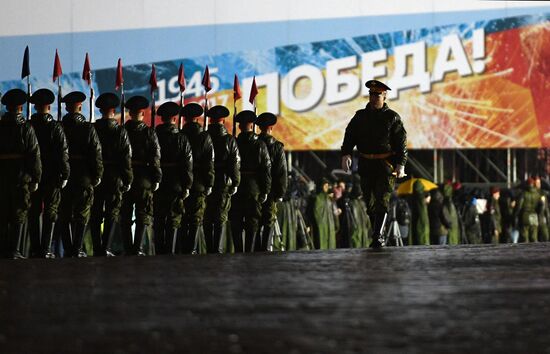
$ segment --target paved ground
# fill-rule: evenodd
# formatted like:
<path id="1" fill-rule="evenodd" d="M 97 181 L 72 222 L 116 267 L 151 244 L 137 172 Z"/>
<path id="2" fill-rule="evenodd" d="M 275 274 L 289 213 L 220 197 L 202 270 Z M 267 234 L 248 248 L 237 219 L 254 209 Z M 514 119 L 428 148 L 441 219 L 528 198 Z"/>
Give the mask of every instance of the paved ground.
<path id="1" fill-rule="evenodd" d="M 349 352 L 398 353 L 497 352 L 550 353 L 550 244 L 525 245 L 395 248 L 377 252 L 366 250 L 345 250 L 265 254 L 92 259 L 0 261 L 0 352 L 97 353 L 173 353 L 177 352 L 286 353 L 345 353 Z"/>

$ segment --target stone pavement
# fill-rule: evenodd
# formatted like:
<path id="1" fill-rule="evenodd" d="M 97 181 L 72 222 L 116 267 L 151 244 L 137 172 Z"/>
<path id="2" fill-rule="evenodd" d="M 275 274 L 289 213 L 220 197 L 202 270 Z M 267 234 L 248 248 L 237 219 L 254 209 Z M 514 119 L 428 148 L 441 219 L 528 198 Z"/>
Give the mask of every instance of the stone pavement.
<path id="1" fill-rule="evenodd" d="M 475 353 L 488 352 L 511 353 L 550 353 L 550 243 L 521 245 L 387 248 L 380 252 L 369 250 L 346 250 L 235 255 L 132 257 L 48 260 L 0 261 L 0 353 L 220 353 L 344 353 L 361 352 L 384 353 Z"/>

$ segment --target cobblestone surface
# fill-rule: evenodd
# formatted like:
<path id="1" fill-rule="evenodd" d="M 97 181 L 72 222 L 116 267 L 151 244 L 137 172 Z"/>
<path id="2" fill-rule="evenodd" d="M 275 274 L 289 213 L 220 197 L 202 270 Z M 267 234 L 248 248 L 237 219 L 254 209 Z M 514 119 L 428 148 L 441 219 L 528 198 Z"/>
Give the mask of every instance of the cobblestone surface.
<path id="1" fill-rule="evenodd" d="M 388 248 L 380 252 L 369 250 L 342 250 L 264 254 L 70 259 L 54 260 L 0 261 L 0 353 L 155 353 L 208 352 L 252 353 L 343 353 L 362 352 L 385 353 L 513 352 L 522 353 L 550 353 L 550 244 L 522 245 Z"/>

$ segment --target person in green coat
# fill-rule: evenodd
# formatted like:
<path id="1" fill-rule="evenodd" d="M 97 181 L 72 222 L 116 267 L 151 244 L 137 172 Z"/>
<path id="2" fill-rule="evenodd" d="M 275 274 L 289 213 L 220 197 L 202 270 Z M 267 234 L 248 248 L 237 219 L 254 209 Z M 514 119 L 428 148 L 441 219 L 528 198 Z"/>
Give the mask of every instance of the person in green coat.
<path id="1" fill-rule="evenodd" d="M 458 213 L 453 201 L 453 189 L 452 184 L 448 183 L 443 186 L 443 194 L 444 198 L 443 203 L 443 212 L 446 216 L 451 225 L 448 229 L 448 245 L 459 245 L 461 238 L 460 233 L 460 229 L 459 218 Z"/>
<path id="2" fill-rule="evenodd" d="M 534 178 L 529 178 L 527 181 L 527 186 L 523 193 L 520 197 L 516 207 L 516 211 L 520 225 L 520 236 L 523 242 L 538 242 L 538 225 L 539 227 L 537 208 L 540 202 L 540 195 L 535 186 L 535 182 Z"/>
<path id="3" fill-rule="evenodd" d="M 413 190 L 411 210 L 412 217 L 411 232 L 412 244 L 417 245 L 430 245 L 430 228 L 428 210 L 429 196 L 426 195 L 424 187 L 420 180 L 416 180 L 413 185 Z"/>
<path id="4" fill-rule="evenodd" d="M 363 199 L 360 181 L 360 177 L 358 174 L 354 174 L 353 179 L 353 184 L 350 192 L 349 193 L 350 205 L 354 222 L 354 226 L 351 231 L 351 248 L 364 248 L 369 246 L 371 240 L 372 227 L 366 210 L 366 206 Z"/>
<path id="5" fill-rule="evenodd" d="M 329 196 L 330 188 L 330 182 L 325 178 L 320 180 L 317 186 L 317 191 L 311 198 L 308 207 L 308 214 L 313 231 L 314 244 L 316 249 L 326 250 L 336 248 L 336 234 L 335 219 L 333 207 L 333 202 Z"/>
<path id="6" fill-rule="evenodd" d="M 540 197 L 540 201 L 537 209 L 539 225 L 538 230 L 539 241 L 546 242 L 550 240 L 549 230 L 550 214 L 550 210 L 548 204 L 548 192 L 541 189 L 541 181 L 540 177 L 535 177 L 535 188 L 539 191 Z"/>

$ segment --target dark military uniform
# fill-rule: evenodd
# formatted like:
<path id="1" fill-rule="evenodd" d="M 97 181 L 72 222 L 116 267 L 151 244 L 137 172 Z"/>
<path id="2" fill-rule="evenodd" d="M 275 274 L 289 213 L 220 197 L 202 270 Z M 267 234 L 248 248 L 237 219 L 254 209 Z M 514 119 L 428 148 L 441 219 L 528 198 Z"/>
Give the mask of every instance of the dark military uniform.
<path id="1" fill-rule="evenodd" d="M 95 122 L 94 126 L 102 146 L 102 151 L 104 170 L 102 181 L 95 189 L 95 194 L 91 217 L 91 229 L 95 256 L 105 254 L 112 256 L 112 244 L 121 209 L 123 193 L 131 185 L 133 178 L 131 162 L 132 152 L 128 135 L 123 126 L 119 125 L 117 120 L 105 116 Z M 118 107 L 120 103 L 119 97 L 112 93 L 106 93 L 99 96 L 96 102 L 96 107 L 103 109 L 112 109 Z M 100 229 L 103 222 L 103 237 Z"/>
<path id="2" fill-rule="evenodd" d="M 2 98 L 2 104 L 8 106 L 8 112 L 3 115 L 0 122 L 0 224 L 3 229 L 7 228 L 11 245 L 9 249 L 9 256 L 16 258 L 23 258 L 21 251 L 21 244 L 23 236 L 23 228 L 30 205 L 30 186 L 38 184 L 41 178 L 41 165 L 39 145 L 33 129 L 30 124 L 25 122 L 21 114 L 14 112 L 12 108 L 23 105 L 26 101 L 27 95 L 23 90 L 15 89 L 7 92 Z"/>
<path id="3" fill-rule="evenodd" d="M 284 144 L 273 137 L 272 135 L 263 132 L 257 137 L 264 142 L 269 152 L 271 163 L 271 189 L 266 201 L 262 206 L 261 229 L 255 244 L 255 250 L 262 251 L 267 251 L 269 238 L 272 232 L 277 216 L 277 203 L 284 195 L 286 191 L 288 183 L 287 172 L 287 167 L 284 149 Z M 259 127 L 268 126 L 272 126 L 276 124 L 277 118 L 274 114 L 266 112 L 259 115 L 256 123 Z"/>
<path id="4" fill-rule="evenodd" d="M 162 182 L 159 189 L 154 196 L 154 215 L 155 247 L 158 254 L 175 253 L 177 234 L 180 227 L 184 210 L 183 206 L 184 200 L 188 195 L 193 182 L 193 158 L 191 146 L 186 136 L 181 133 L 175 124 L 165 123 L 155 127 L 161 151 Z M 166 102 L 158 108 L 157 115 L 171 117 L 179 113 L 180 106 L 173 102 Z"/>
<path id="5" fill-rule="evenodd" d="M 241 182 L 238 192 L 233 196 L 231 209 L 229 214 L 231 223 L 233 241 L 235 248 L 235 252 L 252 251 L 252 246 L 254 238 L 258 231 L 261 215 L 261 205 L 269 193 L 271 188 L 271 163 L 268 150 L 264 142 L 258 139 L 258 136 L 252 131 L 247 132 L 243 131 L 239 135 L 237 139 L 238 148 L 241 156 Z M 256 116 L 254 112 L 245 110 L 239 113 L 236 118 L 239 123 L 255 122 Z M 243 228 L 245 232 L 245 243 L 243 249 L 242 234 Z"/>
<path id="6" fill-rule="evenodd" d="M 237 190 L 240 183 L 240 155 L 237 144 L 236 139 L 228 133 L 224 125 L 220 123 L 213 123 L 209 125 L 208 131 L 213 142 L 215 154 L 215 180 L 213 190 L 211 194 L 207 199 L 204 226 L 207 248 L 209 253 L 217 252 L 221 253 L 225 252 L 228 247 L 226 237 L 226 225 L 231 204 L 231 193 Z M 208 111 L 208 115 L 213 119 L 225 118 L 230 112 L 224 106 L 214 106 Z"/>
<path id="7" fill-rule="evenodd" d="M 132 168 L 134 177 L 131 189 L 124 195 L 121 213 L 121 221 L 123 232 L 123 239 L 126 253 L 131 253 L 139 255 L 144 255 L 143 249 L 147 227 L 153 223 L 153 199 L 154 185 L 162 180 L 162 172 L 160 166 L 160 148 L 157 137 L 153 129 L 149 128 L 143 121 L 131 120 L 125 123 L 125 127 L 128 133 L 130 139 L 132 150 Z M 148 100 L 141 96 L 134 96 L 128 100 L 125 106 L 131 109 L 138 107 L 148 107 Z M 131 250 L 131 232 L 132 218 L 134 214 L 134 204 L 135 206 L 136 227 L 133 248 Z"/>
<path id="8" fill-rule="evenodd" d="M 29 211 L 29 231 L 31 238 L 31 252 L 36 256 L 41 255 L 50 258 L 54 257 L 51 248 L 55 223 L 58 217 L 58 210 L 61 199 L 62 184 L 68 180 L 70 171 L 68 147 L 63 127 L 53 119 L 52 115 L 48 113 L 36 113 L 31 116 L 31 124 L 35 132 L 41 150 L 42 176 L 38 190 L 31 195 L 31 207 Z M 54 93 L 47 89 L 40 89 L 33 94 L 30 101 L 37 106 L 45 106 L 54 102 L 55 98 Z M 42 230 L 40 239 L 40 217 L 42 213 Z"/>
<path id="9" fill-rule="evenodd" d="M 62 224 L 62 231 L 65 254 L 84 256 L 83 245 L 86 228 L 89 221 L 94 195 L 94 187 L 101 180 L 103 173 L 103 163 L 101 145 L 95 129 L 89 124 L 81 113 L 68 113 L 63 118 L 62 122 L 69 149 L 69 159 L 71 172 L 67 186 L 63 189 L 60 207 L 60 220 Z M 80 92 L 72 92 L 64 97 L 62 101 L 68 104 L 73 104 L 85 101 L 85 95 Z M 71 225 L 70 233 L 67 227 Z"/>
<path id="10" fill-rule="evenodd" d="M 186 122 L 181 132 L 190 140 L 193 156 L 193 184 L 190 192 L 190 196 L 184 201 L 185 208 L 184 221 L 182 231 L 182 253 L 206 253 L 206 246 L 204 236 L 202 229 L 203 218 L 206 206 L 206 195 L 211 192 L 215 177 L 214 170 L 214 149 L 212 141 L 208 132 L 203 131 L 199 123 L 193 122 Z M 190 118 L 202 115 L 202 107 L 195 103 L 190 103 L 184 107 L 182 113 L 184 117 Z"/>

